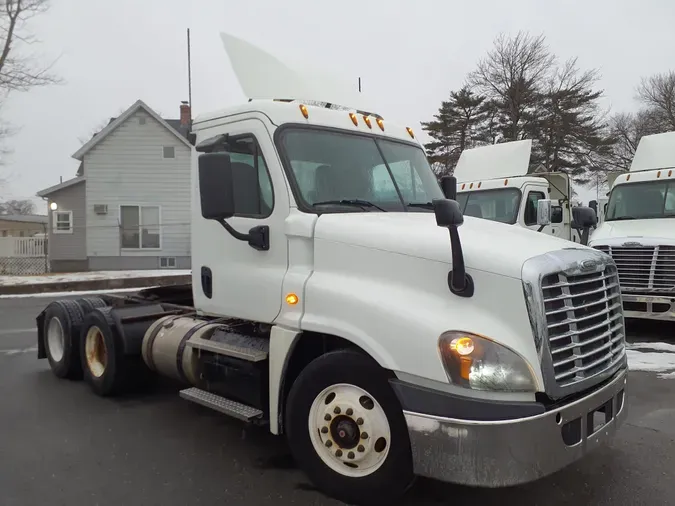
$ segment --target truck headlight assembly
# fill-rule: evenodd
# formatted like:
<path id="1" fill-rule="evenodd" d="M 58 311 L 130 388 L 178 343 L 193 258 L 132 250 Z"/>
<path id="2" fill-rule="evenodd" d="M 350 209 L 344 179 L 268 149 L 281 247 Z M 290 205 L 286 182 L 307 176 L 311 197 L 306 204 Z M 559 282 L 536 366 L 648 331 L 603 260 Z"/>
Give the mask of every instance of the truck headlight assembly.
<path id="1" fill-rule="evenodd" d="M 536 382 L 532 370 L 522 357 L 510 349 L 486 338 L 469 333 L 451 331 L 443 334 L 439 340 L 439 348 L 446 372 L 451 382 L 456 385 L 475 390 L 518 392 L 536 392 Z"/>

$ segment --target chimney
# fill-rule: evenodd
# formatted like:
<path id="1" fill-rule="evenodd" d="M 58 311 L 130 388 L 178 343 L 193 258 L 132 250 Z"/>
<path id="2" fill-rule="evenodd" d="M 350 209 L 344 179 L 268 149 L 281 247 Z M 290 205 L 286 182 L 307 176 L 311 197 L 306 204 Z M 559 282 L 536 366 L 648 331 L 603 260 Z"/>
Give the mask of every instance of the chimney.
<path id="1" fill-rule="evenodd" d="M 180 107 L 180 122 L 181 126 L 189 126 L 191 119 L 191 109 L 189 103 L 186 101 L 182 101 Z"/>

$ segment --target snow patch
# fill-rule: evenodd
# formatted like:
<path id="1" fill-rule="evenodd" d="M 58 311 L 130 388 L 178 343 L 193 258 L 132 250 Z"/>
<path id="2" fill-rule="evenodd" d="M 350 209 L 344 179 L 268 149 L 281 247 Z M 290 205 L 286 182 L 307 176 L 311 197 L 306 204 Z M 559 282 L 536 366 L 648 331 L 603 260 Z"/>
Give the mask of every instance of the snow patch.
<path id="1" fill-rule="evenodd" d="M 654 342 L 652 343 L 642 342 L 627 345 L 627 357 L 630 370 L 658 373 L 659 379 L 675 379 L 675 345 L 661 342 Z"/>
<path id="2" fill-rule="evenodd" d="M 0 276 L 0 286 L 52 283 L 63 282 L 72 282 L 96 280 L 140 278 L 191 275 L 191 270 L 159 269 L 157 270 L 139 270 L 117 271 L 98 271 L 74 273 L 53 274 L 49 274 L 34 276 Z"/>

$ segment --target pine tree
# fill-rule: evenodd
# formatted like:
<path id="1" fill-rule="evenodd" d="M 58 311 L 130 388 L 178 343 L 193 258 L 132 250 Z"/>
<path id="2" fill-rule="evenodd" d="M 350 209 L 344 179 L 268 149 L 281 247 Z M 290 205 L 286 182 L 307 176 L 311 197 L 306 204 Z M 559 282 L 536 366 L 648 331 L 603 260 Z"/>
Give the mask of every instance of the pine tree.
<path id="1" fill-rule="evenodd" d="M 485 106 L 485 97 L 473 93 L 467 85 L 457 91 L 451 92 L 449 100 L 442 102 L 441 106 L 433 121 L 422 123 L 422 127 L 433 140 L 425 145 L 429 160 L 438 176 L 452 173 L 462 151 L 471 147 L 478 143 L 484 143 L 487 135 L 485 128 L 488 112 Z"/>

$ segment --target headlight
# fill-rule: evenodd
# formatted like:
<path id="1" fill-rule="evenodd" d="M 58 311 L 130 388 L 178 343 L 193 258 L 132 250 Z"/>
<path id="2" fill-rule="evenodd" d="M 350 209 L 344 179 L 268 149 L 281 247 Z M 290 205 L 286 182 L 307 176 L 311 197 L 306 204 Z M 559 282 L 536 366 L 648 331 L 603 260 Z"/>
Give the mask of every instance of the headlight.
<path id="1" fill-rule="evenodd" d="M 522 357 L 510 349 L 486 338 L 468 333 L 451 331 L 445 333 L 440 337 L 439 344 L 440 352 L 448 377 L 453 384 L 475 390 L 521 392 L 536 392 L 536 382 L 532 370 Z"/>

